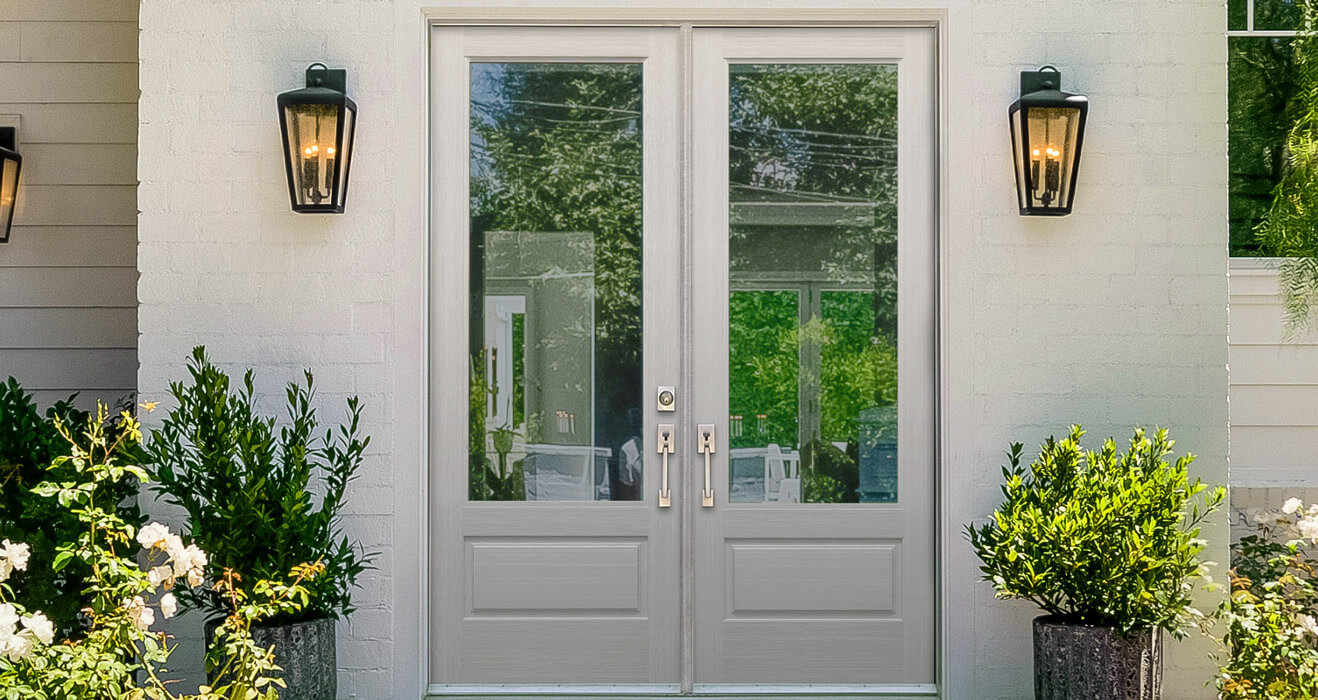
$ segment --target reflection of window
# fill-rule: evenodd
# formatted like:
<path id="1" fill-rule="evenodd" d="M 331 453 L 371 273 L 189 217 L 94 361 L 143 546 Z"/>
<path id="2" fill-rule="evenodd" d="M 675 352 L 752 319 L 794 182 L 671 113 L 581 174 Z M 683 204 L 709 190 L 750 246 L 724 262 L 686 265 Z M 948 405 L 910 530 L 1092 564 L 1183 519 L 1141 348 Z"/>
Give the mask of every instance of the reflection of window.
<path id="1" fill-rule="evenodd" d="M 1273 191 L 1282 176 L 1285 160 L 1284 143 L 1296 116 L 1296 69 L 1292 47 L 1295 30 L 1301 23 L 1301 0 L 1228 0 L 1228 21 L 1230 254 L 1234 256 L 1272 255 L 1271 251 L 1261 249 L 1252 232 L 1270 207 Z"/>

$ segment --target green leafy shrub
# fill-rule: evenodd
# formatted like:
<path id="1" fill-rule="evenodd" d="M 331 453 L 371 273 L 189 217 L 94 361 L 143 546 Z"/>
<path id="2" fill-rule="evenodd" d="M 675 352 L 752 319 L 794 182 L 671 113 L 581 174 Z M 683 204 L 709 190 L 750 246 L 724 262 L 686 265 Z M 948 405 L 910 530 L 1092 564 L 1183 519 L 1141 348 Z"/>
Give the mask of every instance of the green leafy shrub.
<path id="1" fill-rule="evenodd" d="M 1195 611 L 1191 606 L 1192 580 L 1206 573 L 1199 557 L 1205 543 L 1198 537 L 1202 520 L 1222 503 L 1226 493 L 1220 487 L 1212 490 L 1201 505 L 1196 497 L 1207 488 L 1198 480 L 1190 481 L 1188 468 L 1195 457 L 1187 454 L 1168 464 L 1165 458 L 1174 444 L 1161 429 L 1150 440 L 1143 429 L 1136 429 L 1127 454 L 1119 454 L 1111 437 L 1098 452 L 1081 449 L 1082 428 L 1072 425 L 1068 439 L 1044 441 L 1038 458 L 1026 468 L 1021 466 L 1022 444 L 1013 444 L 1009 453 L 1010 465 L 1002 468 L 1005 500 L 987 524 L 965 530 L 981 562 L 984 579 L 993 583 L 998 598 L 1023 598 L 1069 623 L 1111 626 L 1126 634 L 1140 628 L 1159 627 L 1179 637 Z"/>
<path id="2" fill-rule="evenodd" d="M 30 548 L 31 566 L 24 582 L 25 600 L 43 612 L 63 634 L 77 634 L 85 621 L 79 618 L 85 602 L 83 592 L 92 571 L 79 559 L 58 570 L 52 567 L 58 544 L 75 540 L 84 528 L 77 516 L 53 501 L 33 494 L 31 489 L 44 480 L 67 481 L 74 477 L 73 468 L 64 462 L 52 468 L 52 462 L 67 452 L 67 444 L 57 428 L 57 422 L 67 426 L 85 426 L 92 416 L 72 405 L 73 397 L 55 404 L 43 414 L 39 412 L 32 396 L 12 377 L 0 384 L 0 538 L 24 543 Z M 138 491 L 135 478 L 97 481 L 96 497 L 99 502 L 117 504 L 116 515 L 131 525 L 141 525 L 142 517 L 133 500 Z M 134 462 L 135 441 L 117 441 L 122 453 L 116 456 L 122 462 Z M 125 425 L 122 420 L 110 420 L 104 428 L 116 437 L 121 437 Z"/>
<path id="3" fill-rule="evenodd" d="M 26 543 L 3 540 L 0 546 L 0 698 L 7 700 L 70 700 L 74 698 L 142 700 L 276 700 L 282 681 L 269 676 L 276 670 L 271 650 L 258 647 L 249 635 L 252 620 L 295 610 L 307 602 L 303 581 L 319 572 L 319 565 L 300 566 L 287 573 L 293 582 L 263 581 L 253 586 L 255 598 L 233 587 L 234 574 L 225 572 L 215 589 L 228 598 L 235 613 L 226 618 L 218 635 L 220 642 L 208 657 L 208 666 L 220 665 L 230 680 L 192 696 L 177 695 L 158 677 L 173 650 L 165 633 L 151 631 L 157 608 L 165 618 L 174 615 L 177 603 L 174 591 L 203 585 L 206 554 L 156 522 L 140 529 L 118 515 L 115 502 L 102 500 L 110 485 L 129 479 L 141 481 L 148 477 L 142 468 L 120 462 L 118 456 L 141 439 L 138 424 L 126 411 L 110 430 L 103 407 L 79 434 L 60 421 L 55 425 L 66 442 L 49 473 L 62 475 L 60 481 L 44 481 L 31 491 L 82 524 L 71 540 L 59 541 L 54 559 L 46 565 L 56 572 L 81 563 L 89 572 L 85 629 L 79 638 L 58 640 L 54 626 L 26 595 L 16 597 L 10 577 L 27 572 L 16 584 L 40 573 Z M 139 566 L 139 554 L 147 565 Z"/>
<path id="4" fill-rule="evenodd" d="M 1306 700 L 1318 697 L 1318 622 L 1314 621 L 1318 602 L 1318 563 L 1307 549 L 1318 540 L 1318 505 L 1305 509 L 1298 499 L 1290 499 L 1281 511 L 1257 516 L 1258 532 L 1242 538 L 1234 547 L 1230 597 L 1222 602 L 1213 618 L 1223 623 L 1222 650 L 1216 657 L 1220 668 L 1214 682 L 1223 700 L 1268 700 L 1275 698 Z"/>
<path id="5" fill-rule="evenodd" d="M 241 386 L 231 390 L 230 378 L 208 360 L 203 347 L 196 347 L 189 362 L 190 383 L 173 383 L 170 390 L 177 405 L 154 433 L 146 451 L 157 482 L 152 488 L 188 512 L 188 533 L 211 557 L 209 574 L 216 579 L 226 568 L 241 574 L 240 586 L 264 579 L 275 580 L 296 565 L 309 562 L 323 563 L 324 573 L 306 583 L 310 602 L 296 614 L 279 616 L 272 624 L 351 614 L 351 590 L 373 556 L 343 534 L 338 518 L 347 487 L 359 469 L 370 438 L 360 435 L 361 404 L 355 397 L 348 399 L 348 424 L 321 433 L 312 401 L 314 394 L 312 373 L 305 373 L 305 383 L 287 386 L 287 425 L 278 428 L 275 418 L 260 415 L 255 404 L 252 371 L 246 373 Z M 185 592 L 180 597 L 188 607 L 218 614 L 232 613 L 232 603 L 214 591 Z"/>

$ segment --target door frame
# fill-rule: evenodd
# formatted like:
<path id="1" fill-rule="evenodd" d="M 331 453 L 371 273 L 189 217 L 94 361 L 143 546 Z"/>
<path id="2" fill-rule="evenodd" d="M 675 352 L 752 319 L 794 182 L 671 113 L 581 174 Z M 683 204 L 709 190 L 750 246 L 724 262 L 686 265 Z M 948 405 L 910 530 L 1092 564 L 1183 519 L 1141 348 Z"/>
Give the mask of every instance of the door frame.
<path id="1" fill-rule="evenodd" d="M 935 68 L 934 186 L 935 262 L 935 425 L 934 523 L 936 600 L 935 611 L 936 687 L 918 696 L 940 695 L 951 685 L 949 610 L 953 609 L 950 588 L 943 573 L 951 569 L 950 554 L 961 527 L 949 518 L 951 475 L 945 457 L 948 453 L 946 410 L 948 399 L 947 305 L 948 199 L 948 10 L 941 9 L 709 7 L 697 8 L 554 7 L 543 0 L 530 0 L 531 5 L 423 8 L 425 136 L 426 290 L 422 355 L 425 359 L 425 396 L 421 463 L 425 471 L 423 547 L 427 563 L 419 567 L 421 602 L 418 619 L 421 666 L 417 671 L 427 697 L 479 696 L 483 697 L 570 696 L 595 695 L 672 696 L 666 689 L 559 686 L 441 686 L 430 682 L 431 637 L 440 587 L 433 584 L 431 572 L 438 539 L 430 536 L 438 528 L 456 526 L 455 515 L 434 512 L 435 472 L 442 460 L 429 439 L 442 413 L 436 408 L 447 387 L 436 379 L 443 375 L 439 357 L 430 351 L 436 336 L 446 330 L 436 326 L 432 300 L 450 298 L 452 290 L 432 273 L 439 231 L 434 172 L 438 153 L 431 126 L 437 98 L 434 90 L 432 30 L 446 26 L 673 27 L 685 30 L 687 43 L 693 27 L 871 28 L 922 27 L 934 31 Z M 784 696 L 842 696 L 855 688 L 815 685 L 786 691 L 749 686 L 736 694 L 751 697 Z M 682 632 L 683 656 L 694 653 L 693 629 L 684 624 Z M 682 573 L 683 605 L 690 596 L 692 571 L 688 565 Z M 683 336 L 690 335 L 689 291 L 684 291 Z M 903 697 L 896 687 L 889 693 L 878 687 L 866 690 L 865 697 Z M 681 168 L 690 168 L 689 138 L 684 138 Z M 682 201 L 683 228 L 690 229 L 689 202 Z M 680 377 L 683 386 L 692 386 L 692 368 L 687 366 Z M 691 273 L 691 260 L 683 259 L 683 289 Z M 682 550 L 689 551 L 690 528 L 682 529 Z M 729 688 L 713 693 L 728 698 Z M 690 425 L 681 425 L 679 431 L 691 432 Z M 683 109 L 691 109 L 689 95 Z M 691 668 L 684 657 L 683 668 Z"/>

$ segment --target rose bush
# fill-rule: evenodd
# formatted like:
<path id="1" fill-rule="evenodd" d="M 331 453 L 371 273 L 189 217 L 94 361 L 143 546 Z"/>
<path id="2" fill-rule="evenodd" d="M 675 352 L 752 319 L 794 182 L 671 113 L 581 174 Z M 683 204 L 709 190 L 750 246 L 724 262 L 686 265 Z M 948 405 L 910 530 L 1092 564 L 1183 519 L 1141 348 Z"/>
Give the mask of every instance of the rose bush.
<path id="1" fill-rule="evenodd" d="M 1222 700 L 1260 700 L 1276 698 L 1303 700 L 1318 698 L 1318 594 L 1318 560 L 1313 557 L 1313 547 L 1318 544 L 1318 503 L 1306 507 L 1299 498 L 1290 498 L 1277 510 L 1259 510 L 1248 512 L 1258 530 L 1233 545 L 1233 567 L 1230 572 L 1231 594 L 1205 623 L 1205 632 L 1212 632 L 1211 622 L 1221 622 L 1221 651 L 1216 656 L 1220 668 L 1215 683 Z"/>
<path id="2" fill-rule="evenodd" d="M 214 687 L 204 686 L 193 696 L 176 695 L 159 677 L 172 650 L 167 634 L 152 630 L 157 613 L 170 618 L 178 608 L 174 591 L 206 586 L 207 554 L 157 522 L 138 529 L 120 516 L 113 503 L 102 503 L 97 497 L 106 482 L 131 478 L 144 483 L 148 475 L 139 467 L 117 461 L 127 441 L 141 441 L 140 425 L 125 411 L 114 434 L 107 433 L 104 407 L 79 436 L 61 423 L 58 430 L 68 445 L 67 454 L 56 459 L 50 471 L 70 478 L 42 483 L 33 492 L 55 501 L 85 526 L 76 541 L 60 544 L 51 566 L 58 571 L 76 560 L 90 571 L 87 606 L 82 611 L 89 623 L 83 637 L 56 642 L 56 629 L 41 611 L 26 609 L 10 580 L 30 564 L 30 549 L 23 543 L 0 541 L 0 698 L 7 700 L 71 700 L 85 698 L 124 698 L 128 700 L 275 700 L 282 682 L 269 676 L 275 669 L 272 650 L 259 648 L 252 640 L 249 629 L 253 621 L 296 611 L 306 604 L 307 591 L 303 584 L 324 568 L 318 563 L 293 567 L 290 583 L 263 581 L 241 587 L 235 574 L 225 571 L 211 587 L 230 602 L 232 611 L 217 632 L 217 645 L 208 653 L 207 665 L 226 681 Z M 147 565 L 139 567 L 139 554 Z"/>

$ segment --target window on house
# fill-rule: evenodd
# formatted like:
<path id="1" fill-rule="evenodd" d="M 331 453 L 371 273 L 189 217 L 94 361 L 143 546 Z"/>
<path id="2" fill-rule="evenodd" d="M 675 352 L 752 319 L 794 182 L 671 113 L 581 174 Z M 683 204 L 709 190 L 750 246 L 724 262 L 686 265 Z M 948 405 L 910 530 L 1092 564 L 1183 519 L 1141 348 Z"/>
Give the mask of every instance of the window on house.
<path id="1" fill-rule="evenodd" d="M 1294 121 L 1297 106 L 1295 97 L 1296 70 L 1292 46 L 1296 31 L 1302 20 L 1301 0 L 1228 0 L 1229 190 L 1230 255 L 1247 257 L 1272 255 L 1255 240 L 1254 230 L 1270 206 L 1273 191 L 1282 176 L 1285 160 L 1285 139 Z"/>

